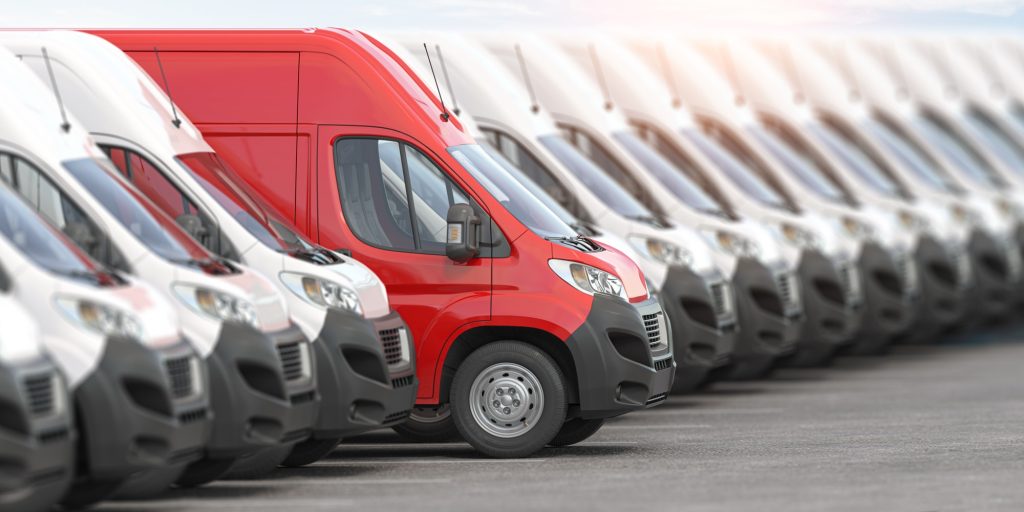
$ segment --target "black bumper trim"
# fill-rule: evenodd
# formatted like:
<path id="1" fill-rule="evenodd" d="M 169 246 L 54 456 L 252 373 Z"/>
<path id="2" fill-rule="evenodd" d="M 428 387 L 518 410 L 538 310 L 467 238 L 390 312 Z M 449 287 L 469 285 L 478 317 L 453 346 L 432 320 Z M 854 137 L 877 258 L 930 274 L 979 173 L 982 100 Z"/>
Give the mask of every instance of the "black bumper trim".
<path id="1" fill-rule="evenodd" d="M 651 398 L 669 392 L 675 375 L 675 364 L 661 370 L 654 370 L 655 362 L 672 356 L 668 348 L 653 352 L 641 316 L 660 314 L 662 310 L 656 299 L 651 298 L 641 304 L 631 304 L 617 298 L 595 295 L 589 315 L 583 323 L 566 341 L 576 365 L 579 394 L 579 415 L 584 419 L 606 418 L 649 407 L 657 403 L 647 404 Z M 630 346 L 634 358 L 640 358 L 642 362 L 625 357 L 613 342 L 613 335 L 621 347 Z M 662 336 L 672 336 L 668 331 Z"/>
<path id="2" fill-rule="evenodd" d="M 390 367 L 386 363 L 378 332 L 394 329 L 409 329 L 396 311 L 371 321 L 352 313 L 330 310 L 316 342 L 318 386 L 321 398 L 321 408 L 312 432 L 312 438 L 323 439 L 349 436 L 375 429 L 389 427 L 403 421 L 415 403 L 418 385 L 415 375 L 415 350 L 413 342 L 409 340 L 409 362 L 405 365 Z"/>
<path id="3" fill-rule="evenodd" d="M 734 307 L 731 315 L 726 318 L 720 316 L 706 278 L 685 267 L 672 266 L 669 270 L 663 286 L 658 295 L 660 303 L 672 326 L 673 351 L 677 368 L 677 378 L 686 379 L 705 374 L 713 368 L 726 364 L 732 355 L 737 335 L 737 327 Z M 728 280 L 716 279 L 723 286 L 732 286 Z"/>

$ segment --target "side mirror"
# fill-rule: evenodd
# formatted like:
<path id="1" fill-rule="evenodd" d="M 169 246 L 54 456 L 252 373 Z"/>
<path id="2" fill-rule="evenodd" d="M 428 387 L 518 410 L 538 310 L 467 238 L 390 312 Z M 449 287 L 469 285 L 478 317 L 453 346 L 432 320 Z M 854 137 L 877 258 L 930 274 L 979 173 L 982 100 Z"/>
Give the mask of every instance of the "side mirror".
<path id="1" fill-rule="evenodd" d="M 176 223 L 194 239 L 202 245 L 206 246 L 206 239 L 208 232 L 202 221 L 198 216 L 190 214 L 182 214 L 175 219 Z"/>
<path id="2" fill-rule="evenodd" d="M 447 223 L 446 254 L 448 258 L 456 262 L 463 263 L 469 261 L 479 255 L 479 234 L 481 222 L 474 212 L 471 206 L 467 204 L 453 204 L 447 212 Z"/>
<path id="3" fill-rule="evenodd" d="M 88 225 L 82 222 L 70 222 L 65 225 L 63 232 L 86 253 L 92 256 L 96 255 L 96 246 L 98 242 L 92 231 Z"/>

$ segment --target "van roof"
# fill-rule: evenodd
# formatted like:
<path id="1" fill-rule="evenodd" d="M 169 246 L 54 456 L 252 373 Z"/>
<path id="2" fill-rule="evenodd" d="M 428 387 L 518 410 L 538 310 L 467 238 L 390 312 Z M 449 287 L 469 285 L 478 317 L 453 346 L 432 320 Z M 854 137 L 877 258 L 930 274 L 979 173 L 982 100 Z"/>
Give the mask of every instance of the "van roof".
<path id="1" fill-rule="evenodd" d="M 90 32 L 114 41 L 125 52 L 153 52 L 155 40 L 161 52 L 273 52 L 318 53 L 330 56 L 359 80 L 346 80 L 345 89 L 337 94 L 317 94 L 315 107 L 301 110 L 297 122 L 312 124 L 340 124 L 362 126 L 383 126 L 403 132 L 427 144 L 434 144 L 444 147 L 474 142 L 455 117 L 446 122 L 441 119 L 441 106 L 432 89 L 428 87 L 389 49 L 370 36 L 359 31 L 335 28 L 246 30 L 98 30 Z"/>
<path id="2" fill-rule="evenodd" d="M 62 161 L 100 155 L 79 122 L 71 113 L 67 112 L 69 128 L 66 132 L 61 127 L 63 122 L 56 98 L 47 86 L 10 51 L 0 46 L 0 76 L 5 77 L 0 82 L 0 134 L 0 141 L 17 147 L 49 166 L 59 167 Z"/>
<path id="3" fill-rule="evenodd" d="M 89 133 L 100 133 L 126 138 L 152 151 L 176 154 L 212 151 L 197 128 L 179 110 L 180 129 L 175 129 L 172 123 L 174 116 L 171 103 L 164 91 L 133 61 L 116 47 L 103 39 L 89 34 L 71 31 L 15 31 L 0 34 L 0 44 L 32 61 L 25 61 L 33 66 L 42 64 L 41 48 L 45 47 L 52 63 L 58 87 Z"/>

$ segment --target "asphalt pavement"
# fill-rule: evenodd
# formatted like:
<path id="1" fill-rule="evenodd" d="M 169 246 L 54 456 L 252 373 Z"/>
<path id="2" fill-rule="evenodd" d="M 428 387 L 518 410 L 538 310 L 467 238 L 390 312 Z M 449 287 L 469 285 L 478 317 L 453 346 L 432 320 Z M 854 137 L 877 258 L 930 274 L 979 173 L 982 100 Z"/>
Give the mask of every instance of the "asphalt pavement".
<path id="1" fill-rule="evenodd" d="M 371 433 L 349 441 L 321 462 L 307 468 L 279 470 L 263 480 L 217 482 L 201 489 L 172 491 L 157 501 L 104 503 L 98 511 L 288 511 L 317 510 L 474 511 L 603 510 L 784 511 L 941 511 L 1024 510 L 1024 329 L 1005 330 L 937 346 L 902 347 L 885 357 L 839 359 L 831 368 L 780 371 L 769 381 L 718 384 L 706 393 L 675 397 L 655 409 L 612 420 L 589 441 L 574 447 L 544 450 L 531 459 L 501 461 L 483 458 L 464 444 L 407 444 L 390 432 Z"/>

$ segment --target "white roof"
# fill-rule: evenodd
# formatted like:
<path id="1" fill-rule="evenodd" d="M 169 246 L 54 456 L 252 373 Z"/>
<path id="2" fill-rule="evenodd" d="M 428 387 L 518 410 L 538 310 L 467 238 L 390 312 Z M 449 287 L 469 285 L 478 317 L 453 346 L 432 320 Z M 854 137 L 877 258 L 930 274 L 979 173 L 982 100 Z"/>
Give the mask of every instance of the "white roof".
<path id="1" fill-rule="evenodd" d="M 63 122 L 57 100 L 48 87 L 12 53 L 0 48 L 0 96 L 0 141 L 17 147 L 50 166 L 59 167 L 63 161 L 94 156 L 98 153 L 80 124 L 71 114 L 67 113 L 70 129 L 66 131 L 62 129 Z"/>
<path id="2" fill-rule="evenodd" d="M 44 46 L 49 55 L 59 90 L 89 132 L 126 137 L 151 151 L 166 151 L 176 154 L 212 151 L 196 128 L 179 109 L 177 115 L 182 122 L 179 130 L 172 126 L 173 115 L 171 104 L 164 91 L 129 57 L 104 39 L 85 33 L 70 31 L 0 31 L 0 44 L 17 54 L 30 66 L 45 65 L 41 53 Z"/>

